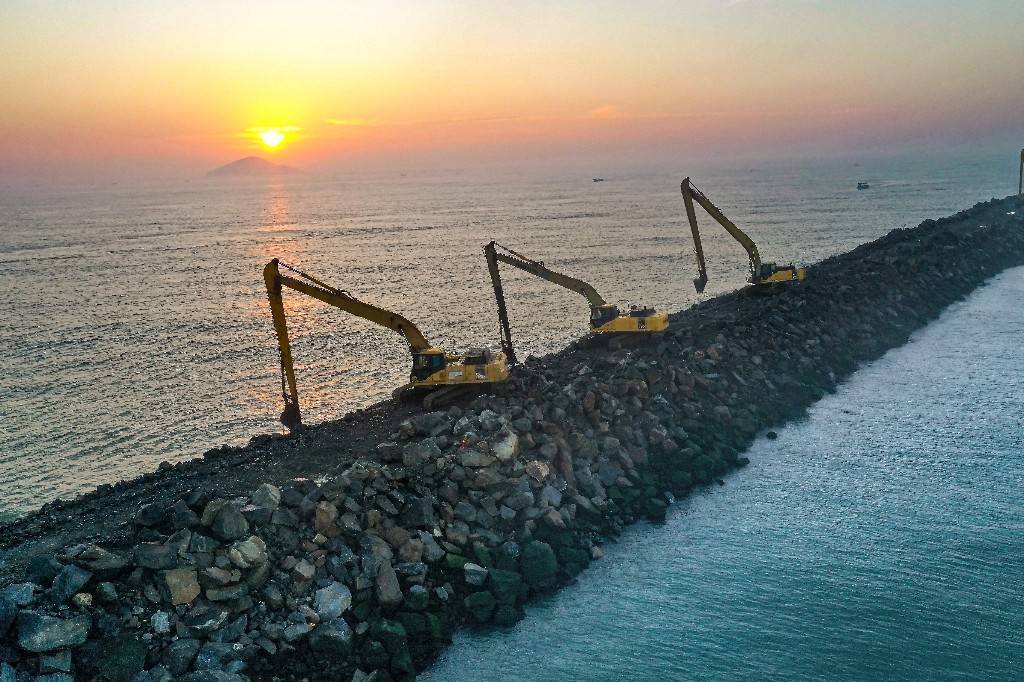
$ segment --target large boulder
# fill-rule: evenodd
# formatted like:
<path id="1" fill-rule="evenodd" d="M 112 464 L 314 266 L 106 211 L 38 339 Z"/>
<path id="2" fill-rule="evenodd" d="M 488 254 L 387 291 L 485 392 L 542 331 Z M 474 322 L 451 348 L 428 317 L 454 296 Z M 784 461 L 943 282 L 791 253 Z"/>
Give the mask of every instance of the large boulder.
<path id="1" fill-rule="evenodd" d="M 496 603 L 494 596 L 489 592 L 485 591 L 481 591 L 470 594 L 463 601 L 463 606 L 474 622 L 481 624 L 486 623 L 491 619 Z"/>
<path id="2" fill-rule="evenodd" d="M 17 618 L 17 644 L 23 650 L 35 653 L 44 653 L 77 646 L 85 642 L 92 625 L 92 620 L 89 615 L 83 614 L 67 618 L 58 618 L 30 611 L 22 611 Z"/>
<path id="3" fill-rule="evenodd" d="M 231 541 L 243 538 L 249 531 L 249 524 L 245 517 L 235 505 L 229 503 L 222 506 L 217 512 L 210 526 L 211 531 L 214 536 L 224 541 Z"/>
<path id="4" fill-rule="evenodd" d="M 522 546 L 520 561 L 520 569 L 525 582 L 533 588 L 545 588 L 553 585 L 558 567 L 557 557 L 549 544 L 539 541 L 532 541 Z"/>

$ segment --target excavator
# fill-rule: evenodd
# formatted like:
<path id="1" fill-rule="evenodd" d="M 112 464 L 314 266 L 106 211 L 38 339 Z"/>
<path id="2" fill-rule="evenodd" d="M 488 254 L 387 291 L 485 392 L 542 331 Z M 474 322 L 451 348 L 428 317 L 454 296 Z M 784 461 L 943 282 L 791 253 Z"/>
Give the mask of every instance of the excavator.
<path id="1" fill-rule="evenodd" d="M 701 205 L 707 213 L 725 228 L 727 232 L 743 246 L 749 257 L 750 275 L 747 282 L 757 286 L 775 285 L 787 282 L 804 280 L 806 276 L 805 268 L 792 265 L 780 265 L 762 262 L 756 245 L 751 238 L 724 215 L 687 177 L 681 183 L 681 191 L 694 242 L 694 249 L 698 267 L 698 276 L 693 281 L 697 293 L 702 293 L 708 281 L 706 266 L 694 206 L 694 201 Z"/>
<path id="2" fill-rule="evenodd" d="M 589 283 L 554 271 L 546 267 L 543 262 L 533 260 L 493 241 L 483 247 L 496 299 L 501 330 L 501 343 L 503 352 L 512 364 L 517 364 L 499 268 L 499 262 L 507 264 L 580 294 L 586 298 L 590 306 L 590 331 L 597 334 L 618 333 L 648 333 L 664 331 L 668 326 L 668 316 L 666 312 L 644 307 L 633 306 L 628 312 L 621 312 L 616 305 L 607 303 Z"/>
<path id="3" fill-rule="evenodd" d="M 510 376 L 505 353 L 482 349 L 472 349 L 463 356 L 449 354 L 442 349 L 431 345 L 417 327 L 405 317 L 359 300 L 347 292 L 333 287 L 275 258 L 264 267 L 264 277 L 280 351 L 282 393 L 285 405 L 279 420 L 291 431 L 302 427 L 297 386 L 282 297 L 283 288 L 288 288 L 395 331 L 407 341 L 412 357 L 410 381 L 394 391 L 393 396 L 400 401 L 426 391 L 423 403 L 425 409 L 430 410 L 476 388 L 505 381 Z M 295 274 L 282 274 L 281 268 Z"/>

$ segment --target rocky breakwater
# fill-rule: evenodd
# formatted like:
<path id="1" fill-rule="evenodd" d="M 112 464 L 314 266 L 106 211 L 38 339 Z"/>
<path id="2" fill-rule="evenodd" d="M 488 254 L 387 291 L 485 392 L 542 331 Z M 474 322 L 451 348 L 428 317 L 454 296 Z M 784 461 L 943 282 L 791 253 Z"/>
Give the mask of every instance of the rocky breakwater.
<path id="1" fill-rule="evenodd" d="M 999 270 L 1024 263 L 1024 227 L 1015 198 L 981 204 L 956 216 L 903 230 L 814 266 L 810 280 L 766 298 L 734 293 L 674 315 L 671 330 L 659 338 L 621 348 L 581 343 L 548 358 L 528 360 L 498 392 L 448 410 L 413 416 L 373 448 L 360 452 L 341 470 L 319 478 L 267 481 L 247 495 L 220 495 L 200 487 L 172 503 L 138 507 L 129 541 L 78 544 L 30 560 L 23 581 L 0 588 L 0 681 L 91 679 L 121 680 L 404 679 L 426 666 L 455 629 L 465 624 L 507 626 L 521 617 L 523 603 L 576 577 L 623 526 L 641 518 L 660 519 L 675 497 L 716 480 L 747 461 L 740 455 L 758 433 L 801 412 L 864 361 L 877 357 Z M 318 437 L 315 430 L 284 442 Z"/>

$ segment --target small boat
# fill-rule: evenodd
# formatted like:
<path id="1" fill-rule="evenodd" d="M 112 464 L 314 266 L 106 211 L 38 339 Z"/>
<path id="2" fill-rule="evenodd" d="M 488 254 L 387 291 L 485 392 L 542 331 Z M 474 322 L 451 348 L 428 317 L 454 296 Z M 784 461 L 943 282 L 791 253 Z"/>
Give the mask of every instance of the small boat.
<path id="1" fill-rule="evenodd" d="M 870 187 L 869 183 L 865 182 L 858 182 L 857 185 L 857 189 L 860 190 L 865 190 L 870 188 Z"/>
<path id="2" fill-rule="evenodd" d="M 603 182 L 605 181 L 604 178 L 593 178 L 593 182 Z"/>

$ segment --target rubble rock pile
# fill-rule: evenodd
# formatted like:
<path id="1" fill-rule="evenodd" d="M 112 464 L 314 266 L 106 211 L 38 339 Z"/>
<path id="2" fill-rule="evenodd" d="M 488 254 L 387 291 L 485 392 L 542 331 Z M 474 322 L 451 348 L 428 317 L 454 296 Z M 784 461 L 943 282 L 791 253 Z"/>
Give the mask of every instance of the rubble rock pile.
<path id="1" fill-rule="evenodd" d="M 528 360 L 494 393 L 448 410 L 412 415 L 380 441 L 320 477 L 265 482 L 246 494 L 218 494 L 201 485 L 176 499 L 138 506 L 128 535 L 115 541 L 78 543 L 30 559 L 23 580 L 0 588 L 0 682 L 85 679 L 226 681 L 248 679 L 405 680 L 426 666 L 460 626 L 508 626 L 518 620 L 528 599 L 570 581 L 602 554 L 601 543 L 638 519 L 660 520 L 674 499 L 747 463 L 742 453 L 759 432 L 799 414 L 862 363 L 905 341 L 909 334 L 998 271 L 1024 262 L 1024 227 L 1015 198 L 984 203 L 952 217 L 900 231 L 814 266 L 807 281 L 765 297 L 742 293 L 724 296 L 674 316 L 668 333 L 644 340 L 584 341 L 548 358 Z"/>

